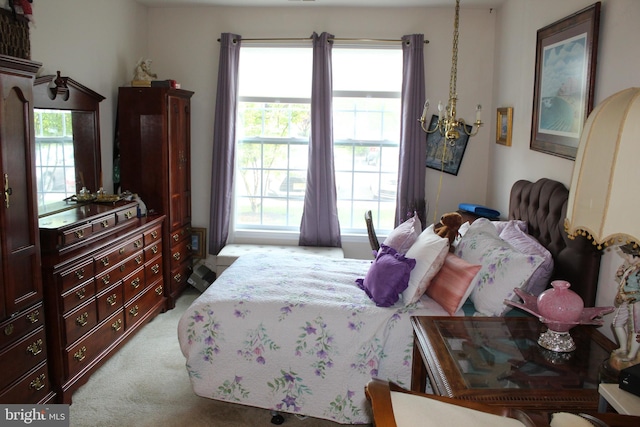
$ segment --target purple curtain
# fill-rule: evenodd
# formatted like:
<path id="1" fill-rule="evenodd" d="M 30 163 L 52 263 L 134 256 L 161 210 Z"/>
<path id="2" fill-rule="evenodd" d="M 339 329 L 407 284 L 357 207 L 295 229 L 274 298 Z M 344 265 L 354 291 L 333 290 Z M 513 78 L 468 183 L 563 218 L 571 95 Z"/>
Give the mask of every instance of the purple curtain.
<path id="1" fill-rule="evenodd" d="M 228 236 L 232 202 L 233 204 L 232 189 L 234 169 L 235 134 L 237 103 L 239 57 L 241 41 L 241 36 L 228 33 L 222 33 L 220 43 L 220 52 L 214 124 L 211 189 L 210 215 L 209 226 L 209 253 L 215 255 L 225 246 Z"/>
<path id="2" fill-rule="evenodd" d="M 340 229 L 337 208 L 337 196 L 333 155 L 332 91 L 332 41 L 333 35 L 324 32 L 319 36 L 314 32 L 312 36 L 313 42 L 313 61 L 311 107 L 311 132 L 309 144 L 309 159 L 303 213 L 300 229 L 299 246 L 314 246 L 341 247 Z"/>
<path id="3" fill-rule="evenodd" d="M 425 96 L 424 58 L 423 54 L 424 34 L 414 34 L 402 37 L 403 49 L 403 75 L 401 97 L 401 129 L 399 153 L 398 186 L 395 225 L 399 224 L 417 212 L 422 224 L 426 226 L 425 183 L 426 137 L 420 126 L 418 119 L 422 112 Z"/>

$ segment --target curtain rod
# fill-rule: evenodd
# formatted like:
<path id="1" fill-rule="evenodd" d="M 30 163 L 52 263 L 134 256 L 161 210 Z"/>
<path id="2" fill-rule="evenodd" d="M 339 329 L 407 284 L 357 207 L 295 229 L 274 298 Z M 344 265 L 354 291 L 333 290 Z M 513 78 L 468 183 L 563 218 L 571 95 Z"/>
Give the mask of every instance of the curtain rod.
<path id="1" fill-rule="evenodd" d="M 394 39 L 382 39 L 360 38 L 331 38 L 328 40 L 337 41 L 346 41 L 369 42 L 401 42 L 404 40 Z M 312 39 L 310 38 L 243 38 L 240 40 L 249 42 L 254 41 L 307 41 Z M 424 40 L 424 44 L 428 44 L 430 40 Z M 217 41 L 219 42 L 222 40 L 218 37 Z M 233 40 L 235 43 L 236 39 Z"/>

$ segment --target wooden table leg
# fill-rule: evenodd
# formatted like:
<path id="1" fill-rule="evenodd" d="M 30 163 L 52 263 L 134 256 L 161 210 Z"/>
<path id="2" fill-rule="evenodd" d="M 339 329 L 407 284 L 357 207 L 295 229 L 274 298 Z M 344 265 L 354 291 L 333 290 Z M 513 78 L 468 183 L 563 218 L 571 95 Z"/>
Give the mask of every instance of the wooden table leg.
<path id="1" fill-rule="evenodd" d="M 427 383 L 427 370 L 423 356 L 420 350 L 420 347 L 414 332 L 413 352 L 412 357 L 411 386 L 411 390 L 423 393 L 425 392 Z"/>

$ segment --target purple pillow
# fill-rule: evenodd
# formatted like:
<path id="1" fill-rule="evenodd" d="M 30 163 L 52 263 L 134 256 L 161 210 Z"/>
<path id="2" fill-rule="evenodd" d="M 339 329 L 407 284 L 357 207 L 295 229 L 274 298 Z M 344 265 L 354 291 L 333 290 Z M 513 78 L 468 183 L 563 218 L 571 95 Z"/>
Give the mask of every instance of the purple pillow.
<path id="1" fill-rule="evenodd" d="M 382 243 L 393 248 L 400 253 L 405 255 L 418 238 L 422 230 L 421 222 L 416 213 L 414 216 L 410 218 L 395 228 Z"/>
<path id="2" fill-rule="evenodd" d="M 388 307 L 394 305 L 399 299 L 399 295 L 407 288 L 411 270 L 416 266 L 416 260 L 411 258 L 407 258 L 393 248 L 386 245 L 382 244 L 377 256 L 370 267 L 364 279 L 357 279 L 356 283 L 362 289 L 377 306 L 384 307 Z"/>

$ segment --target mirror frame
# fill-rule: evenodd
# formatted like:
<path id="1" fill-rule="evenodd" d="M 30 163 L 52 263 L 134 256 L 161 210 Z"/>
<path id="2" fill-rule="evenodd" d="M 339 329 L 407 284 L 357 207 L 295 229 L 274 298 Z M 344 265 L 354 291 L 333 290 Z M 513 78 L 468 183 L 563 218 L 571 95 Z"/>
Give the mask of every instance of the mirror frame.
<path id="1" fill-rule="evenodd" d="M 93 136 L 93 140 L 77 146 L 74 134 L 74 160 L 76 167 L 76 171 L 80 170 L 84 177 L 85 186 L 93 192 L 97 191 L 102 185 L 101 156 L 100 133 L 99 103 L 106 98 L 69 77 L 62 77 L 59 70 L 56 75 L 48 75 L 36 77 L 33 88 L 34 109 L 66 110 L 74 112 L 93 113 L 93 135 L 88 134 L 79 136 L 88 140 Z M 81 190 L 76 183 L 76 193 Z"/>

